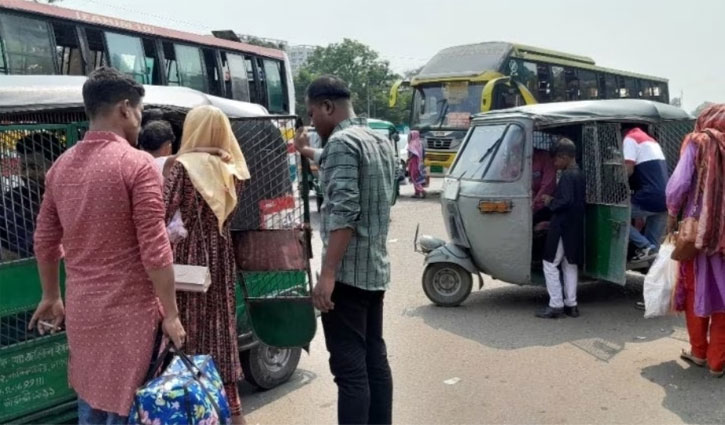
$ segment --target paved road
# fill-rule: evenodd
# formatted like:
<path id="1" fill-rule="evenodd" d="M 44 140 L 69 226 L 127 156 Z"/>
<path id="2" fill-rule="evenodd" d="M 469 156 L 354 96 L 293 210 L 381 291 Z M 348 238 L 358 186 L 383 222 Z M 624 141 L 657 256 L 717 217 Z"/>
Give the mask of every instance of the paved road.
<path id="1" fill-rule="evenodd" d="M 410 186 L 404 188 L 404 196 L 394 208 L 389 243 L 392 259 L 393 285 L 386 297 L 386 336 L 395 383 L 394 422 L 404 424 L 530 423 L 725 423 L 725 380 L 710 379 L 706 370 L 693 368 L 677 358 L 680 349 L 688 345 L 682 318 L 645 319 L 633 306 L 642 283 L 642 275 L 632 275 L 626 288 L 601 283 L 582 285 L 579 297 L 582 316 L 577 319 L 544 320 L 534 318 L 533 312 L 547 302 L 545 289 L 537 287 L 519 287 L 487 279 L 483 291 L 475 291 L 460 308 L 445 309 L 432 306 L 421 290 L 422 256 L 412 251 L 412 240 L 417 222 L 431 235 L 445 236 L 437 195 L 421 200 L 410 199 Z M 250 424 L 323 423 L 336 422 L 336 390 L 329 372 L 323 335 L 319 330 L 308 355 L 304 354 L 298 370 L 289 383 L 268 392 L 256 392 L 248 386 L 244 386 L 243 399 Z"/>

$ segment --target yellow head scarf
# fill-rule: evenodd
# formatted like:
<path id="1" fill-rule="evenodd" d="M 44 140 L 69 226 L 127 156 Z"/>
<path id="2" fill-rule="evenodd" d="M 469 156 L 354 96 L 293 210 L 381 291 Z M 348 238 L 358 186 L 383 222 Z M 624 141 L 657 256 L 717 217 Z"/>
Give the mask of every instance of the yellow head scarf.
<path id="1" fill-rule="evenodd" d="M 216 216 L 219 222 L 219 230 L 221 234 L 224 223 L 237 205 L 237 195 L 235 185 L 235 180 L 248 180 L 250 176 L 244 156 L 234 135 L 229 121 L 225 114 L 219 109 L 213 106 L 206 105 L 192 109 L 187 115 L 184 123 L 182 140 L 177 161 L 184 166 L 194 187 L 202 196 Z M 218 148 L 226 151 L 233 157 L 229 163 L 222 161 L 220 157 L 206 153 L 191 152 L 196 148 Z"/>

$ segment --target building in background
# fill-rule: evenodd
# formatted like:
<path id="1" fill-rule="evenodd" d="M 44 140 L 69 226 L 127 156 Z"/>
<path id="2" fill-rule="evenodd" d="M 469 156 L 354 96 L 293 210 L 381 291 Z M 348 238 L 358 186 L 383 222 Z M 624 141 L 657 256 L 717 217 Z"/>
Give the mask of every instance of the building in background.
<path id="1" fill-rule="evenodd" d="M 292 46 L 288 45 L 285 50 L 287 51 L 290 62 L 290 64 L 293 74 L 297 74 L 301 68 L 305 65 L 307 61 L 312 54 L 319 46 L 305 45 L 298 45 Z"/>

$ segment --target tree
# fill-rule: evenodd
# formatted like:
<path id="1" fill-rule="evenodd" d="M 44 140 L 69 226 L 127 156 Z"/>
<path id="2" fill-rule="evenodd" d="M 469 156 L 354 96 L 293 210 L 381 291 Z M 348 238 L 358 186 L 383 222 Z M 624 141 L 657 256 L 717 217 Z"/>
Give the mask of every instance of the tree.
<path id="1" fill-rule="evenodd" d="M 286 49 L 286 43 L 282 41 L 275 41 L 267 40 L 254 36 L 247 35 L 243 35 L 239 38 L 245 43 L 257 46 L 278 49 Z"/>
<path id="2" fill-rule="evenodd" d="M 698 116 L 708 107 L 714 104 L 713 102 L 706 101 L 702 103 L 693 111 L 692 115 L 696 117 L 700 117 Z"/>
<path id="3" fill-rule="evenodd" d="M 345 39 L 340 43 L 331 44 L 326 47 L 320 47 L 309 57 L 307 62 L 300 70 L 295 79 L 295 86 L 297 97 L 297 111 L 301 116 L 306 117 L 306 109 L 304 101 L 306 87 L 316 78 L 322 75 L 334 75 L 345 80 L 348 84 L 352 93 L 353 106 L 358 114 L 376 118 L 387 119 L 397 124 L 403 121 L 404 114 L 398 108 L 392 109 L 388 108 L 388 99 L 391 85 L 401 77 L 392 71 L 388 62 L 380 58 L 379 54 L 368 46 L 355 40 Z"/>

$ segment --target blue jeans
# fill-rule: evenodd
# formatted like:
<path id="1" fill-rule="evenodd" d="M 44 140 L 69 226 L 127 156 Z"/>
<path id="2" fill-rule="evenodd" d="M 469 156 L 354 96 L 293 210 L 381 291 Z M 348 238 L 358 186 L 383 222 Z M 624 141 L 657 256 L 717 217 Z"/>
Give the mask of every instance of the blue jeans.
<path id="1" fill-rule="evenodd" d="M 643 249 L 654 246 L 658 250 L 665 231 L 667 219 L 667 212 L 652 212 L 644 210 L 632 203 L 631 212 L 632 219 L 645 219 L 644 235 L 633 226 L 630 229 L 629 240 L 639 249 Z"/>
<path id="2" fill-rule="evenodd" d="M 79 398 L 77 403 L 78 407 L 78 421 L 79 425 L 124 425 L 128 423 L 128 418 L 112 412 L 108 412 L 92 408 L 88 403 Z"/>

